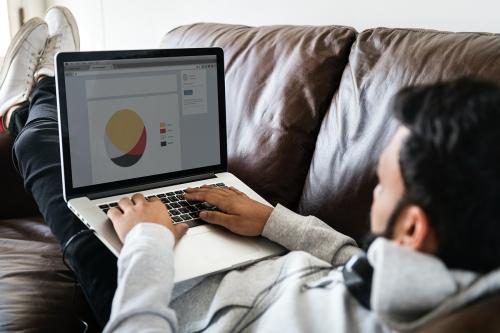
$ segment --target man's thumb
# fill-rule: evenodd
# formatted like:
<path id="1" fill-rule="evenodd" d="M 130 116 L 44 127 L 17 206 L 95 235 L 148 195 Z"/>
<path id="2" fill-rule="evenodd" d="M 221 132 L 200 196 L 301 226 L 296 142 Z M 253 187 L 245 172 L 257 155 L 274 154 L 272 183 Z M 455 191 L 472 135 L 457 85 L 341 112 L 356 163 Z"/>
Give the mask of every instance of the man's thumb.
<path id="1" fill-rule="evenodd" d="M 183 223 L 179 223 L 179 224 L 174 225 L 176 242 L 177 241 L 180 240 L 186 233 L 188 229 L 189 228 L 187 224 Z"/>

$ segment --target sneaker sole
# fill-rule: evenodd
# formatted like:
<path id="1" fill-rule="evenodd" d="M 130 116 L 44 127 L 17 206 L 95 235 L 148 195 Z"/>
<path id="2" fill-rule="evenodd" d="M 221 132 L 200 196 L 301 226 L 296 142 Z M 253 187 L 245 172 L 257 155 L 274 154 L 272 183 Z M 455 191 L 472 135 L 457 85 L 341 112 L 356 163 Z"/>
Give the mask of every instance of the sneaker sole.
<path id="1" fill-rule="evenodd" d="M 11 66 L 13 60 L 15 56 L 19 50 L 25 40 L 25 37 L 34 30 L 41 25 L 46 25 L 44 20 L 36 17 L 31 19 L 23 25 L 19 31 L 16 34 L 12 40 L 13 42 L 9 45 L 0 74 L 0 87 L 2 86 L 6 78 Z"/>
<path id="2" fill-rule="evenodd" d="M 59 6 L 52 6 L 47 12 L 51 10 L 52 9 L 56 9 L 60 10 L 63 14 L 66 20 L 69 24 L 71 28 L 73 39 L 75 42 L 75 51 L 79 51 L 80 49 L 80 42 L 79 31 L 78 26 L 76 20 L 70 10 L 65 7 Z"/>

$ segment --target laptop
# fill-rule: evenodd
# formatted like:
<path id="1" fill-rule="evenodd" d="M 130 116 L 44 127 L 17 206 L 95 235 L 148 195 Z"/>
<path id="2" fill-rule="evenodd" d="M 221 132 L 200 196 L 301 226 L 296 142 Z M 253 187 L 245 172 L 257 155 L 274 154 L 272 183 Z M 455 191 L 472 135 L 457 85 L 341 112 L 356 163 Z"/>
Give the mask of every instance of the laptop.
<path id="1" fill-rule="evenodd" d="M 175 266 L 175 283 L 241 266 L 282 253 L 282 247 L 262 237 L 240 237 L 220 227 L 206 224 L 198 218 L 198 211 L 205 209 L 217 209 L 207 203 L 185 201 L 183 195 L 185 188 L 206 185 L 217 187 L 233 186 L 255 200 L 265 204 L 270 204 L 227 170 L 227 149 L 223 50 L 219 48 L 196 48 L 192 49 L 168 49 L 58 53 L 55 58 L 63 193 L 68 206 L 81 221 L 118 257 L 122 245 L 105 213 L 122 198 L 140 192 L 147 198 L 158 197 L 168 209 L 174 223 L 186 223 L 190 228 L 174 248 Z"/>

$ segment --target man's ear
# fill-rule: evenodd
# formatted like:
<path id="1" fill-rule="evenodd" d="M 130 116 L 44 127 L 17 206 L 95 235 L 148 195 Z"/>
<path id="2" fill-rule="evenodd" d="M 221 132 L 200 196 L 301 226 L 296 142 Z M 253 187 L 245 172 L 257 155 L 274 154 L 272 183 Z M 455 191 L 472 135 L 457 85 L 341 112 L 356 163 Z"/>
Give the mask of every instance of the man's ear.
<path id="1" fill-rule="evenodd" d="M 399 218 L 392 238 L 401 245 L 405 246 L 417 251 L 433 254 L 437 253 L 437 241 L 435 233 L 427 215 L 420 206 L 411 205 L 404 209 Z"/>

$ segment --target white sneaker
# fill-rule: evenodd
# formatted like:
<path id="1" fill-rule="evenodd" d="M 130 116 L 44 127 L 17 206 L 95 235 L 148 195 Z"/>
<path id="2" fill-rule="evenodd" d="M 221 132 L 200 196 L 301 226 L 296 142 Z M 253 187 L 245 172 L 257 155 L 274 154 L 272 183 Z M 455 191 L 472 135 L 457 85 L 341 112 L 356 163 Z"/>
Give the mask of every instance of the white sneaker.
<path id="1" fill-rule="evenodd" d="M 27 101 L 34 84 L 34 73 L 48 37 L 48 27 L 44 20 L 37 18 L 33 18 L 23 25 L 13 39 L 7 51 L 6 56 L 0 74 L 0 116 L 3 122 L 5 113 L 14 106 Z"/>
<path id="2" fill-rule="evenodd" d="M 80 45 L 79 30 L 75 19 L 71 12 L 66 7 L 55 6 L 48 10 L 45 17 L 45 21 L 48 25 L 49 32 L 49 36 L 38 67 L 35 73 L 35 79 L 38 79 L 41 75 L 54 77 L 54 66 L 54 56 L 59 52 L 68 52 L 79 51 Z"/>

